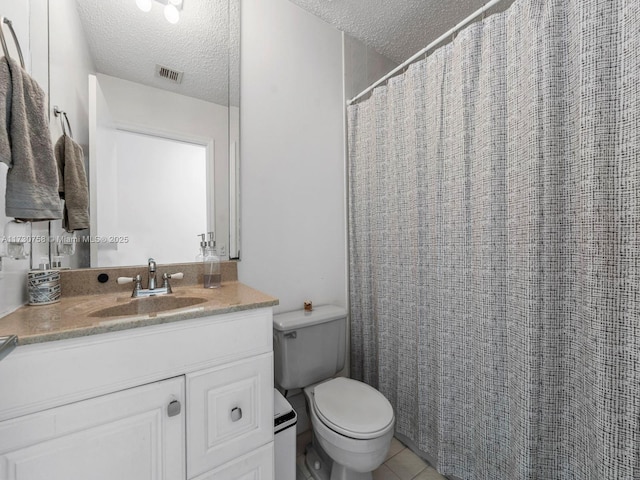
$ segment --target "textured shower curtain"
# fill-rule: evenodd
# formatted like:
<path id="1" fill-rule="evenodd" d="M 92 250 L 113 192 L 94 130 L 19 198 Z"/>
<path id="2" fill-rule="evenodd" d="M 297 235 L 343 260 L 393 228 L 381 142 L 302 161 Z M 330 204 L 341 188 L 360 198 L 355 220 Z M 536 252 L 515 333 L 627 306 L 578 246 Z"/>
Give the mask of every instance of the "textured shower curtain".
<path id="1" fill-rule="evenodd" d="M 506 11 L 466 28 L 450 43 L 375 90 L 370 99 L 349 107 L 350 207 L 350 251 L 352 374 L 377 388 L 392 402 L 397 418 L 396 431 L 414 443 L 444 474 L 471 480 L 640 479 L 640 2 L 636 0 L 518 0 Z"/>

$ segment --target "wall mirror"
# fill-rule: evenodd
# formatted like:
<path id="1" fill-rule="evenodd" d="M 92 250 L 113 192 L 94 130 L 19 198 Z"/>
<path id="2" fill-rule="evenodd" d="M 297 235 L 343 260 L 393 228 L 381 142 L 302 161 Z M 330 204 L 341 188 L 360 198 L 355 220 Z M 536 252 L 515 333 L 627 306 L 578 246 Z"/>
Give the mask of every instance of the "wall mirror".
<path id="1" fill-rule="evenodd" d="M 74 138 L 83 148 L 87 157 L 91 210 L 91 230 L 76 232 L 74 253 L 63 259 L 63 265 L 75 268 L 144 264 L 149 256 L 159 263 L 194 262 L 199 246 L 197 234 L 214 231 L 220 255 L 225 258 L 239 258 L 238 218 L 239 104 L 240 0 L 49 0 L 49 89 L 53 142 L 62 134 L 62 117 L 53 117 L 54 106 L 66 113 Z M 69 247 L 52 242 L 51 253 L 69 253 Z M 63 237 L 61 226 L 54 222 L 51 233 L 53 238 Z"/>

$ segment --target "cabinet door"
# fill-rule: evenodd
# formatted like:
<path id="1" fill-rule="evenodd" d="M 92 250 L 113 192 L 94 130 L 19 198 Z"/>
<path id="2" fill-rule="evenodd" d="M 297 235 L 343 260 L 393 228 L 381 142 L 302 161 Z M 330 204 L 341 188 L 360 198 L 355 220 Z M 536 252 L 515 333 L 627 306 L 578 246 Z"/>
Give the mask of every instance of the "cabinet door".
<path id="1" fill-rule="evenodd" d="M 274 462 L 273 443 L 269 443 L 251 453 L 236 459 L 212 471 L 206 473 L 193 480 L 274 480 Z"/>
<path id="2" fill-rule="evenodd" d="M 187 472 L 189 478 L 211 470 L 241 455 L 248 453 L 273 440 L 273 373 L 272 354 L 269 353 L 216 368 L 187 375 L 187 442 L 188 446 L 187 459 Z"/>
<path id="3" fill-rule="evenodd" d="M 99 397 L 6 421 L 0 423 L 0 480 L 172 480 L 185 478 L 184 376 Z"/>

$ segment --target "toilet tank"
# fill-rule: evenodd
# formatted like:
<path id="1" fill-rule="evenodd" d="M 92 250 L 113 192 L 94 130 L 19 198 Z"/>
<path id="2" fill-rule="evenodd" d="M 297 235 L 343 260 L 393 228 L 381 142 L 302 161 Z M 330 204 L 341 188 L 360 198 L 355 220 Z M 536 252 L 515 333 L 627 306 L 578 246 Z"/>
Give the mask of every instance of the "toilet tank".
<path id="1" fill-rule="evenodd" d="M 344 368 L 346 337 L 346 310 L 336 306 L 326 305 L 316 307 L 310 312 L 302 310 L 274 315 L 273 319 L 275 384 L 284 389 L 302 388 L 333 376 Z"/>

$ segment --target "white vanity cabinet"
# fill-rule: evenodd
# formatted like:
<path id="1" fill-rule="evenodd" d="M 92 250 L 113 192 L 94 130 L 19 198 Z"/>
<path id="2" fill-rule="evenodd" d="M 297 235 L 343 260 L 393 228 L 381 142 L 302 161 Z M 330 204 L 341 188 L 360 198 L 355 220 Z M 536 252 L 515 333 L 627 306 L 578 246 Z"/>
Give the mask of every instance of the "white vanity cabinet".
<path id="1" fill-rule="evenodd" d="M 262 447 L 255 451 L 227 463 L 221 467 L 197 477 L 195 480 L 265 480 L 273 478 L 274 462 L 273 450 L 270 444 Z"/>
<path id="2" fill-rule="evenodd" d="M 5 421 L 0 424 L 0 479 L 31 480 L 37 479 L 56 480 L 81 479 L 104 480 L 179 479 L 184 477 L 185 454 L 184 447 L 185 436 L 184 411 L 171 416 L 167 416 L 167 405 L 172 402 L 184 404 L 184 377 L 179 377 L 63 406 Z"/>
<path id="3" fill-rule="evenodd" d="M 273 479 L 273 390 L 272 311 L 269 307 L 82 337 L 19 347 L 0 362 L 0 480 L 114 480 L 198 480 Z"/>

